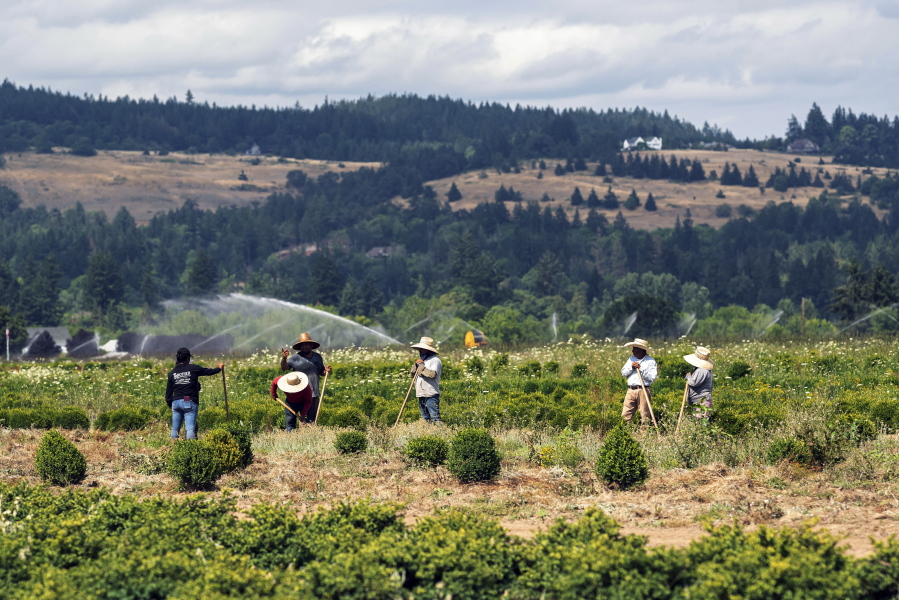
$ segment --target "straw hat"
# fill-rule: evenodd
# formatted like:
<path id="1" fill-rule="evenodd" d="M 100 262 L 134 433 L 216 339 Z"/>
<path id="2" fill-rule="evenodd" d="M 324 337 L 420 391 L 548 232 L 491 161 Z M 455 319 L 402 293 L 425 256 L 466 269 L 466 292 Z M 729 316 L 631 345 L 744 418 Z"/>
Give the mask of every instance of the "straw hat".
<path id="1" fill-rule="evenodd" d="M 299 350 L 302 343 L 309 343 L 313 344 L 313 349 L 320 347 L 319 343 L 313 340 L 309 334 L 304 332 L 300 334 L 298 341 L 291 347 L 295 350 Z"/>
<path id="2" fill-rule="evenodd" d="M 294 393 L 304 390 L 308 385 L 308 378 L 306 374 L 301 372 L 292 372 L 279 378 L 277 385 L 277 387 L 286 393 Z"/>
<path id="3" fill-rule="evenodd" d="M 434 341 L 431 337 L 422 337 L 419 343 L 410 345 L 413 348 L 426 350 L 438 354 L 438 351 L 433 347 Z"/>
<path id="4" fill-rule="evenodd" d="M 686 355 L 684 356 L 684 360 L 693 366 L 709 370 L 713 370 L 713 363 L 708 360 L 710 356 L 710 350 L 701 346 L 697 346 L 694 354 Z"/>
<path id="5" fill-rule="evenodd" d="M 633 342 L 626 343 L 624 346 L 627 347 L 635 347 L 643 349 L 645 351 L 649 352 L 649 343 L 645 340 L 639 338 L 635 338 Z"/>

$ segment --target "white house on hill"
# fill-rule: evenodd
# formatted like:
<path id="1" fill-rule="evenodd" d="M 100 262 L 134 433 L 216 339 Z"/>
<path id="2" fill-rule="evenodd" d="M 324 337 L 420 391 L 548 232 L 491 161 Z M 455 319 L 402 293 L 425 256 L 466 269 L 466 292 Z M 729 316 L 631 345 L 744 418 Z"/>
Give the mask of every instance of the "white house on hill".
<path id="1" fill-rule="evenodd" d="M 654 150 L 662 150 L 662 138 L 654 136 L 648 139 L 645 139 L 641 137 L 628 138 L 623 143 L 622 150 L 625 151 L 635 149 L 638 145 L 643 144 L 649 149 Z"/>

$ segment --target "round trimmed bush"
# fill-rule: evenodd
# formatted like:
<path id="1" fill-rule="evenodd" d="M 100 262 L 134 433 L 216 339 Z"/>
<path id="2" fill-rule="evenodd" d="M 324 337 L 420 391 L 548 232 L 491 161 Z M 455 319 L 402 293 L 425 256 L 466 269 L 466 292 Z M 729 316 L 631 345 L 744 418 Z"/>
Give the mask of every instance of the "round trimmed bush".
<path id="1" fill-rule="evenodd" d="M 730 364 L 725 371 L 725 376 L 735 380 L 741 378 L 751 375 L 752 367 L 746 362 L 738 360 Z"/>
<path id="2" fill-rule="evenodd" d="M 85 410 L 78 407 L 63 407 L 55 412 L 53 416 L 53 426 L 64 429 L 90 429 L 90 420 Z"/>
<path id="3" fill-rule="evenodd" d="M 30 408 L 11 408 L 0 412 L 0 422 L 3 426 L 16 429 L 29 428 L 49 429 L 52 425 L 52 411 L 48 409 Z"/>
<path id="4" fill-rule="evenodd" d="M 769 464 L 775 464 L 784 461 L 794 462 L 807 466 L 813 464 L 814 460 L 813 454 L 806 443 L 802 440 L 795 438 L 781 438 L 774 440 L 767 450 L 766 457 Z"/>
<path id="5" fill-rule="evenodd" d="M 319 423 L 330 426 L 352 428 L 361 431 L 365 431 L 368 423 L 368 419 L 362 411 L 354 407 L 344 407 L 331 412 L 327 412 L 320 416 Z"/>
<path id="6" fill-rule="evenodd" d="M 648 464 L 642 448 L 638 442 L 632 437 L 622 423 L 611 430 L 604 440 L 596 462 L 595 469 L 596 474 L 608 484 L 624 489 L 641 484 L 648 478 Z"/>
<path id="7" fill-rule="evenodd" d="M 462 483 L 481 481 L 488 481 L 494 479 L 500 473 L 500 457 L 496 449 L 494 440 L 485 429 L 469 428 L 461 431 L 454 437 L 450 444 L 447 463 L 447 467 L 451 474 Z"/>
<path id="8" fill-rule="evenodd" d="M 167 472 L 178 480 L 180 489 L 206 489 L 211 487 L 222 474 L 221 465 L 212 446 L 203 440 L 187 439 L 176 441 L 168 457 Z"/>
<path id="9" fill-rule="evenodd" d="M 212 448 L 220 465 L 222 473 L 228 473 L 235 470 L 241 466 L 242 453 L 238 444 L 230 432 L 220 428 L 216 428 L 205 435 L 204 442 Z"/>
<path id="10" fill-rule="evenodd" d="M 230 433 L 237 444 L 241 452 L 240 463 L 240 467 L 245 467 L 252 463 L 254 457 L 252 449 L 252 433 L 250 425 L 245 425 L 235 421 L 223 424 L 218 428 Z"/>
<path id="11" fill-rule="evenodd" d="M 350 454 L 363 452 L 367 449 L 368 443 L 367 438 L 365 433 L 360 431 L 349 431 L 338 434 L 334 444 L 337 451 L 341 454 Z"/>
<path id="12" fill-rule="evenodd" d="M 86 459 L 74 444 L 55 430 L 50 430 L 42 438 L 35 455 L 35 469 L 42 480 L 48 482 L 59 485 L 67 485 L 81 482 L 85 477 L 87 468 Z"/>
<path id="13" fill-rule="evenodd" d="M 449 446 L 445 440 L 437 436 L 429 435 L 411 439 L 402 453 L 408 461 L 413 464 L 431 467 L 435 467 L 446 463 Z"/>
<path id="14" fill-rule="evenodd" d="M 578 363 L 573 365 L 571 371 L 571 378 L 583 378 L 587 377 L 589 373 L 588 369 L 588 365 L 584 363 Z"/>
<path id="15" fill-rule="evenodd" d="M 103 431 L 134 431 L 147 427 L 154 418 L 153 412 L 147 408 L 126 406 L 116 409 L 100 413 L 95 423 L 96 428 Z"/>

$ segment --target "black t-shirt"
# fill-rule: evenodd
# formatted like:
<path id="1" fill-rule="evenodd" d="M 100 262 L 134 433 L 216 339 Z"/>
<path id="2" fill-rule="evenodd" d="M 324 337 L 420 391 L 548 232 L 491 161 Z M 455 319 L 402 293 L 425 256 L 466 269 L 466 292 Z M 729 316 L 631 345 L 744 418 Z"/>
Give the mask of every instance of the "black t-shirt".
<path id="1" fill-rule="evenodd" d="M 188 396 L 192 401 L 199 402 L 199 394 L 201 386 L 198 380 L 198 376 L 208 376 L 217 374 L 222 370 L 217 367 L 213 368 L 206 368 L 196 365 L 187 363 L 176 365 L 168 375 L 165 400 L 171 406 L 173 399 L 181 399 Z"/>

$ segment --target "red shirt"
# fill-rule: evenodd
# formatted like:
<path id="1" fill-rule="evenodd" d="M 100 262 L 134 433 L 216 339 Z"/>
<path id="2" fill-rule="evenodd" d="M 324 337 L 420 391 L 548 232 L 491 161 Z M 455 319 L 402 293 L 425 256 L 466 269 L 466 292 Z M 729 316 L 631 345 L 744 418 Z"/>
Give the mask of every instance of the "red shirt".
<path id="1" fill-rule="evenodd" d="M 287 402 L 293 404 L 301 404 L 312 401 L 312 393 L 311 386 L 307 385 L 303 390 L 293 393 L 285 393 Z M 272 381 L 271 388 L 271 395 L 273 398 L 277 398 L 279 389 L 277 386 L 278 381 L 283 376 L 278 376 Z"/>

